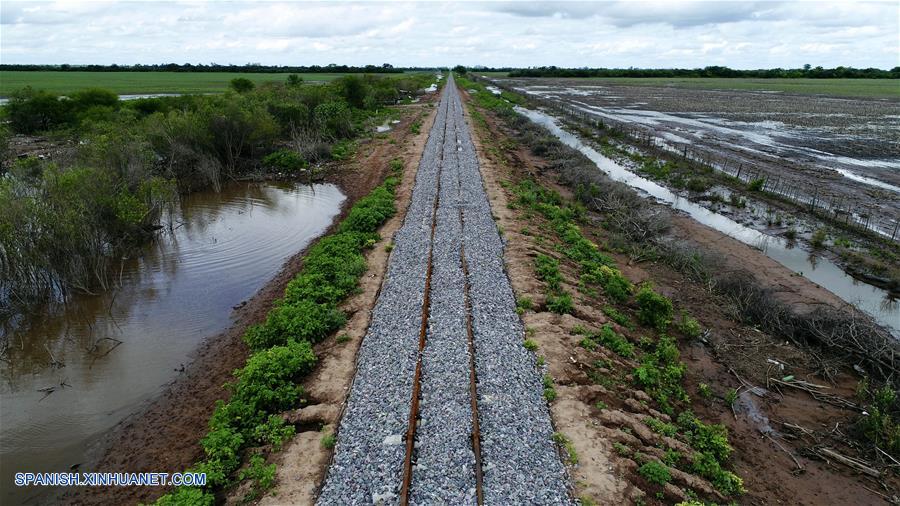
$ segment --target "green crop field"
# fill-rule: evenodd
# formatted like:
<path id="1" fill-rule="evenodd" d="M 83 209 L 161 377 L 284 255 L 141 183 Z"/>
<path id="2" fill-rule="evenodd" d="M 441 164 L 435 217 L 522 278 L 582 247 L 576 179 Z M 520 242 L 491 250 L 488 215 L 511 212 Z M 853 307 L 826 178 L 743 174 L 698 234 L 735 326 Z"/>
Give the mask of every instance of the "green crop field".
<path id="1" fill-rule="evenodd" d="M 558 78 L 559 80 L 585 84 L 644 86 L 665 86 L 704 89 L 761 91 L 769 91 L 800 94 L 818 94 L 831 96 L 873 98 L 900 98 L 900 80 L 892 79 L 831 79 L 787 78 L 783 79 L 737 78 L 634 78 L 624 77 L 622 78 Z M 495 78 L 504 78 L 507 74 L 503 72 L 487 72 L 478 74 L 476 70 L 475 74 Z M 540 78 L 544 79 L 558 79 L 556 78 Z"/>
<path id="2" fill-rule="evenodd" d="M 86 88 L 97 87 L 108 89 L 118 94 L 173 93 L 211 93 L 224 91 L 228 88 L 230 80 L 239 77 L 245 77 L 257 83 L 286 80 L 288 74 L 281 73 L 173 72 L 114 72 L 0 71 L 0 96 L 8 97 L 13 91 L 27 86 L 62 94 Z M 347 74 L 335 73 L 305 73 L 300 75 L 307 82 L 322 82 L 332 80 Z"/>

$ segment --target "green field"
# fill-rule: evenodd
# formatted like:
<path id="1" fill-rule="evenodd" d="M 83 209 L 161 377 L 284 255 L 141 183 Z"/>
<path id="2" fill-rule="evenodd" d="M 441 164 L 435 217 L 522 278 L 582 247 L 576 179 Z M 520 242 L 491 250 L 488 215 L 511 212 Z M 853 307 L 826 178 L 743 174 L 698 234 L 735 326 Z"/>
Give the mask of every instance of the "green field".
<path id="1" fill-rule="evenodd" d="M 884 98 L 900 98 L 900 80 L 892 79 L 810 79 L 804 78 L 786 79 L 730 78 L 558 78 L 562 80 L 586 84 L 648 86 L 666 86 L 703 89 L 763 91 L 775 91 L 799 94 L 816 94 L 845 97 Z M 485 75 L 489 77 L 500 78 L 507 76 L 505 72 L 487 72 L 479 74 L 476 70 L 476 75 Z"/>
<path id="2" fill-rule="evenodd" d="M 27 86 L 56 93 L 63 94 L 86 88 L 97 87 L 108 89 L 118 94 L 175 93 L 211 93 L 225 91 L 228 87 L 230 80 L 239 77 L 245 77 L 257 83 L 287 80 L 287 73 L 243 73 L 211 72 L 207 73 L 167 72 L 101 72 L 13 71 L 0 71 L 0 96 L 7 97 L 12 92 Z M 308 82 L 317 81 L 322 82 L 332 80 L 347 74 L 335 73 L 307 73 L 299 75 Z"/>

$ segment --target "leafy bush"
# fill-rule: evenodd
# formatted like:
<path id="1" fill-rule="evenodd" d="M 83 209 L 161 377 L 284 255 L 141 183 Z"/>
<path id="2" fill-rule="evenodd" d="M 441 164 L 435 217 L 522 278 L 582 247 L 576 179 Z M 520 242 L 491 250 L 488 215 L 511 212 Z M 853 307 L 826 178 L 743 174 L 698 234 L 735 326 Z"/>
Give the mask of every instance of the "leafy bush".
<path id="1" fill-rule="evenodd" d="M 652 483 L 663 485 L 671 481 L 672 477 L 667 466 L 657 461 L 650 461 L 643 464 L 638 470 L 639 474 Z"/>
<path id="2" fill-rule="evenodd" d="M 393 177 L 387 179 L 385 183 L 371 192 L 368 196 L 361 199 L 355 204 L 339 227 L 340 232 L 351 232 L 374 233 L 380 225 L 395 214 L 394 197 L 394 190 L 399 180 Z"/>
<path id="3" fill-rule="evenodd" d="M 240 78 L 235 78 L 230 81 L 230 88 L 239 93 L 245 93 L 251 91 L 255 88 L 255 84 L 250 79 L 239 77 Z"/>
<path id="4" fill-rule="evenodd" d="M 547 308 L 552 312 L 559 314 L 571 314 L 574 309 L 571 296 L 567 293 L 561 293 L 559 294 L 551 294 L 547 296 L 546 301 Z"/>
<path id="5" fill-rule="evenodd" d="M 561 432 L 555 432 L 552 436 L 554 442 L 562 447 L 566 453 L 568 463 L 572 465 L 578 465 L 579 459 L 576 449 L 573 442 Z"/>
<path id="6" fill-rule="evenodd" d="M 897 393 L 890 385 L 886 385 L 870 394 L 866 385 L 863 389 L 863 400 L 866 404 L 867 415 L 863 415 L 857 424 L 857 428 L 867 440 L 895 456 L 900 455 L 900 423 L 898 423 Z"/>
<path id="7" fill-rule="evenodd" d="M 763 187 L 765 183 L 765 178 L 752 179 L 748 184 L 748 190 L 753 192 L 757 192 L 762 191 Z"/>
<path id="8" fill-rule="evenodd" d="M 743 483 L 742 479 L 730 471 L 724 470 L 714 456 L 708 453 L 698 452 L 693 455 L 691 467 L 694 472 L 710 481 L 716 489 L 725 495 L 738 495 L 744 493 Z"/>
<path id="9" fill-rule="evenodd" d="M 695 338 L 699 337 L 702 331 L 700 324 L 697 320 L 689 316 L 686 312 L 682 311 L 680 319 L 677 324 L 678 329 L 687 337 Z"/>
<path id="10" fill-rule="evenodd" d="M 279 149 L 266 156 L 262 161 L 264 166 L 271 170 L 294 174 L 308 167 L 308 162 L 305 160 L 295 151 L 287 149 Z"/>
<path id="11" fill-rule="evenodd" d="M 239 473 L 238 477 L 241 481 L 247 479 L 252 480 L 251 490 L 243 498 L 244 502 L 250 502 L 260 497 L 263 492 L 271 488 L 275 482 L 276 464 L 266 465 L 265 460 L 261 455 L 255 455 L 250 458 L 249 465 Z"/>
<path id="12" fill-rule="evenodd" d="M 562 278 L 559 271 L 559 264 L 558 260 L 543 254 L 539 254 L 535 260 L 536 274 L 539 279 L 545 282 L 550 290 L 559 290 L 561 286 L 561 282 Z"/>
<path id="13" fill-rule="evenodd" d="M 533 300 L 529 297 L 521 297 L 517 299 L 517 313 L 522 314 L 526 311 L 533 309 Z"/>
<path id="14" fill-rule="evenodd" d="M 278 306 L 270 312 L 265 324 L 252 326 L 245 335 L 245 340 L 251 349 L 258 350 L 278 345 L 283 345 L 292 340 L 300 341 L 304 340 L 317 343 L 346 322 L 346 317 L 341 311 L 331 304 L 321 304 L 308 300 L 301 300 L 295 303 Z"/>
<path id="15" fill-rule="evenodd" d="M 693 177 L 688 180 L 686 184 L 686 188 L 691 191 L 701 193 L 706 191 L 712 186 L 710 182 L 706 179 L 701 177 Z"/>
<path id="16" fill-rule="evenodd" d="M 618 354 L 626 358 L 630 358 L 634 356 L 634 346 L 622 335 L 615 332 L 610 325 L 607 324 L 600 328 L 599 332 L 591 336 L 592 339 L 602 344 Z"/>
<path id="17" fill-rule="evenodd" d="M 557 395 L 554 385 L 553 378 L 548 374 L 543 376 L 543 385 L 544 389 L 543 393 L 545 398 L 548 402 L 554 401 Z"/>
<path id="18" fill-rule="evenodd" d="M 822 228 L 815 230 L 810 240 L 811 245 L 815 248 L 819 248 L 823 247 L 827 238 L 827 231 Z"/>
<path id="19" fill-rule="evenodd" d="M 673 437 L 677 434 L 678 428 L 673 424 L 664 422 L 653 417 L 645 419 L 645 422 L 653 431 L 665 436 Z"/>
<path id="20" fill-rule="evenodd" d="M 153 504 L 160 506 L 213 506 L 215 503 L 215 496 L 199 488 L 193 487 L 178 487 L 174 491 L 163 496 Z"/>
<path id="21" fill-rule="evenodd" d="M 719 424 L 706 424 L 695 417 L 692 412 L 688 410 L 681 413 L 678 418 L 677 423 L 694 449 L 710 454 L 719 462 L 723 463 L 731 456 L 732 448 L 728 442 L 728 433 L 727 428 Z"/>
<path id="22" fill-rule="evenodd" d="M 27 87 L 13 93 L 5 107 L 6 113 L 13 131 L 18 133 L 29 134 L 61 127 L 72 121 L 71 110 L 71 103 L 60 100 L 59 96 L 42 90 L 37 90 Z"/>
<path id="23" fill-rule="evenodd" d="M 622 326 L 627 328 L 631 328 L 631 321 L 627 314 L 621 312 L 611 306 L 605 306 L 603 309 L 603 313 L 607 316 L 613 321 Z"/>
<path id="24" fill-rule="evenodd" d="M 280 450 L 282 443 L 295 435 L 295 427 L 286 423 L 284 419 L 278 415 L 272 414 L 265 423 L 260 424 L 254 427 L 252 431 L 254 441 L 260 444 L 265 444 L 272 445 L 276 451 Z"/>
<path id="25" fill-rule="evenodd" d="M 651 326 L 661 331 L 665 329 L 672 320 L 673 312 L 673 305 L 669 299 L 655 292 L 649 283 L 646 283 L 641 286 L 636 296 L 636 300 L 639 308 L 638 319 L 641 323 Z"/>
<path id="26" fill-rule="evenodd" d="M 673 340 L 667 336 L 661 336 L 652 353 L 646 353 L 641 359 L 641 364 L 634 370 L 634 379 L 637 384 L 647 390 L 650 395 L 658 402 L 662 410 L 668 414 L 673 413 L 673 402 L 685 402 L 689 399 L 681 384 L 685 370 L 684 364 L 680 362 L 680 354 Z"/>
<path id="27" fill-rule="evenodd" d="M 287 345 L 274 347 L 252 354 L 245 367 L 234 372 L 237 380 L 233 387 L 232 402 L 244 402 L 259 412 L 278 412 L 291 407 L 300 397 L 303 391 L 302 387 L 296 384 L 295 380 L 309 373 L 315 365 L 316 357 L 309 342 L 288 341 Z"/>

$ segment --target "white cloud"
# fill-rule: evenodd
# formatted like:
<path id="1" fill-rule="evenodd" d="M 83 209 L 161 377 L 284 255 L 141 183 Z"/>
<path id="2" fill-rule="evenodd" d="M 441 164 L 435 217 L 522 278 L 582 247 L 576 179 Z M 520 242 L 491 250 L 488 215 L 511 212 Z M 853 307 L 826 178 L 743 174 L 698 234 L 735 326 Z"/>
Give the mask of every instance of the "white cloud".
<path id="1" fill-rule="evenodd" d="M 695 67 L 713 64 L 738 68 L 795 67 L 804 64 L 887 68 L 899 65 L 900 9 L 897 2 L 825 2 L 729 1 L 659 2 L 634 1 L 584 2 L 305 2 L 4 2 L 0 3 L 0 60 L 4 63 L 124 63 L 199 62 L 286 64 L 378 64 L 387 62 L 400 66 L 472 65 L 519 66 Z"/>

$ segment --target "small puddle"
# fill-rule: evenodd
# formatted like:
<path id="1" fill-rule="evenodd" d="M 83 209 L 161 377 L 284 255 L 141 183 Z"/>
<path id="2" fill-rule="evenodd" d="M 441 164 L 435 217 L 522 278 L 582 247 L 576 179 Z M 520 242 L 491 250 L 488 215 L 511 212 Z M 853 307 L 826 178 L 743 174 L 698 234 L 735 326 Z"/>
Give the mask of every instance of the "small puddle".
<path id="1" fill-rule="evenodd" d="M 97 296 L 74 296 L 58 313 L 34 315 L 30 329 L 0 329 L 0 337 L 9 337 L 8 360 L 0 363 L 0 504 L 19 504 L 35 494 L 43 496 L 53 491 L 16 488 L 12 483 L 13 472 L 69 471 L 71 466 L 85 462 L 87 449 L 120 421 L 163 390 L 164 385 L 176 377 L 202 339 L 216 335 L 231 324 L 232 307 L 249 298 L 280 269 L 284 261 L 322 234 L 336 217 L 345 198 L 336 186 L 328 184 L 235 183 L 226 185 L 221 193 L 201 192 L 185 196 L 173 221 L 173 232 L 166 231 L 144 249 L 142 257 L 125 262 L 120 289 Z M 103 338 L 115 339 L 123 342 L 105 356 L 101 356 L 114 342 Z M 50 367 L 51 359 L 63 363 L 63 367 Z M 97 342 L 99 352 L 87 352 Z M 47 498 L 30 498 L 38 504 Z"/>
<path id="2" fill-rule="evenodd" d="M 540 111 L 528 109 L 517 106 L 516 111 L 548 130 L 565 144 L 581 152 L 613 179 L 640 190 L 642 194 L 654 198 L 690 215 L 695 220 L 742 242 L 758 249 L 792 271 L 801 275 L 825 288 L 844 300 L 870 315 L 879 323 L 889 329 L 896 337 L 900 338 L 900 310 L 885 290 L 863 283 L 848 275 L 838 266 L 826 258 L 812 256 L 801 248 L 790 247 L 784 238 L 771 236 L 738 223 L 689 200 L 654 182 L 641 177 L 601 154 L 561 127 L 557 118 Z"/>

